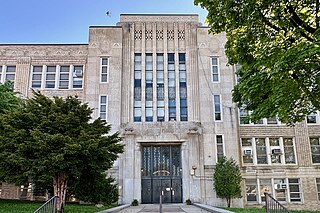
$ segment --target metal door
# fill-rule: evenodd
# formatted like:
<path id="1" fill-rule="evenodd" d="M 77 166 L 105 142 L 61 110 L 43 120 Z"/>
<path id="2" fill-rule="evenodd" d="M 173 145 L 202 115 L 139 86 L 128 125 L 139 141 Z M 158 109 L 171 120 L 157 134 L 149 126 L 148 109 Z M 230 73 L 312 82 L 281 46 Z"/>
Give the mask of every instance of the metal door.
<path id="1" fill-rule="evenodd" d="M 142 203 L 160 203 L 160 194 L 162 194 L 163 203 L 182 203 L 182 198 L 181 159 L 181 155 L 180 146 L 144 146 L 142 149 L 142 170 L 141 168 L 142 176 Z"/>

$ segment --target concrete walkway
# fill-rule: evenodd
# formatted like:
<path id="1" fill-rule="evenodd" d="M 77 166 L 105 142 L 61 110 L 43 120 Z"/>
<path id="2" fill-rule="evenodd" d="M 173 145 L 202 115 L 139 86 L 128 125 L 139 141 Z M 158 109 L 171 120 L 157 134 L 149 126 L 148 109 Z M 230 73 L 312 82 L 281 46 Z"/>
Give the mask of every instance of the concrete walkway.
<path id="1" fill-rule="evenodd" d="M 208 213 L 208 211 L 203 210 L 200 208 L 193 205 L 177 204 L 163 204 L 163 208 L 162 206 L 163 213 L 168 213 L 166 212 L 175 213 Z M 159 205 L 155 204 L 151 204 L 147 205 L 147 204 L 142 205 L 144 204 L 137 206 L 132 206 L 122 210 L 118 212 L 121 213 L 146 213 L 150 212 L 157 213 L 159 212 Z"/>
<path id="2" fill-rule="evenodd" d="M 225 210 L 206 205 L 200 204 L 189 205 L 183 204 L 163 204 L 162 211 L 164 213 L 217 213 L 232 213 L 232 212 Z M 116 208 L 103 211 L 99 212 L 100 213 L 146 213 L 151 212 L 155 213 L 159 212 L 159 204 L 141 204 L 138 206 L 131 206 L 127 205 L 120 207 L 122 206 L 120 206 Z"/>

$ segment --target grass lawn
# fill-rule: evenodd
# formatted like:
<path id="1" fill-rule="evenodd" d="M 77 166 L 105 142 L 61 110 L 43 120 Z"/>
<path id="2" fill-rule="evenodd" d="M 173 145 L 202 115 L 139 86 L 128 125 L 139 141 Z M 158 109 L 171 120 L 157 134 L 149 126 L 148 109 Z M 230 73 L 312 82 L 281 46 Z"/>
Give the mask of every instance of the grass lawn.
<path id="1" fill-rule="evenodd" d="M 225 209 L 238 213 L 265 213 L 265 209 L 263 208 L 225 208 Z M 320 213 L 320 211 L 297 211 L 291 210 L 292 213 Z"/>
<path id="2" fill-rule="evenodd" d="M 44 203 L 42 202 L 30 201 L 10 200 L 1 200 L 0 198 L 0 213 L 32 213 Z M 65 213 L 92 213 L 104 210 L 105 209 L 112 207 L 113 206 L 105 206 L 101 208 L 98 208 L 94 205 L 90 205 L 70 204 L 66 204 L 65 207 Z"/>

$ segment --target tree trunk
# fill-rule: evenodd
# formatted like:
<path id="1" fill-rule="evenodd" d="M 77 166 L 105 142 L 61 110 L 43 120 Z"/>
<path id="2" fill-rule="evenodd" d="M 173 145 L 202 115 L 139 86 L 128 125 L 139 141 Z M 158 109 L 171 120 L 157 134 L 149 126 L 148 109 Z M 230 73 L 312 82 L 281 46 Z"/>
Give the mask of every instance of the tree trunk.
<path id="1" fill-rule="evenodd" d="M 54 195 L 59 197 L 56 203 L 56 208 L 58 213 L 63 213 L 64 211 L 64 206 L 66 193 L 67 185 L 67 175 L 63 173 L 58 173 L 53 177 L 53 181 Z"/>
<path id="2" fill-rule="evenodd" d="M 229 209 L 231 205 L 231 198 L 227 198 L 227 205 Z"/>

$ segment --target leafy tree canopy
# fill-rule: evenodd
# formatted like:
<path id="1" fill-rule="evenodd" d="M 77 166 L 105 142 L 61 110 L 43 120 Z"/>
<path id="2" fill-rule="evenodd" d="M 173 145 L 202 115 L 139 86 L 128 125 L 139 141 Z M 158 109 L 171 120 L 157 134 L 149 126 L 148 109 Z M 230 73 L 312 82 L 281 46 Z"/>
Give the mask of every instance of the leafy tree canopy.
<path id="1" fill-rule="evenodd" d="M 237 164 L 232 158 L 228 159 L 225 157 L 219 159 L 217 164 L 216 165 L 215 171 L 213 179 L 214 179 L 214 188 L 218 197 L 226 199 L 228 207 L 230 207 L 231 201 L 234 198 L 241 198 L 241 185 L 242 178 L 240 170 L 240 168 Z"/>
<path id="2" fill-rule="evenodd" d="M 15 93 L 13 89 L 12 84 L 10 81 L 8 81 L 3 84 L 0 83 L 0 114 L 4 113 L 6 111 L 11 111 L 16 109 L 21 106 L 23 102 L 21 98 L 17 97 L 17 93 Z"/>
<path id="3" fill-rule="evenodd" d="M 65 198 L 68 180 L 75 179 L 83 176 L 87 172 L 94 174 L 102 173 L 106 170 L 112 167 L 114 161 L 118 158 L 118 154 L 123 152 L 123 146 L 119 144 L 120 140 L 118 133 L 113 134 L 109 134 L 111 127 L 103 121 L 99 119 L 91 121 L 92 109 L 87 104 L 83 104 L 75 97 L 70 96 L 64 99 L 55 96 L 53 101 L 39 92 L 34 92 L 34 97 L 27 100 L 25 106 L 21 109 L 6 114 L 0 117 L 0 170 L 4 171 L 3 177 L 8 183 L 22 184 L 31 179 L 37 181 L 52 179 L 53 184 L 54 194 L 60 197 L 61 202 L 58 205 L 58 211 L 63 213 L 63 203 Z"/>
<path id="4" fill-rule="evenodd" d="M 230 64 L 240 64 L 242 68 L 238 71 L 239 83 L 235 87 L 233 93 L 233 99 L 240 106 L 252 111 L 250 119 L 256 121 L 265 117 L 277 117 L 282 121 L 289 124 L 293 124 L 304 119 L 306 115 L 316 110 L 320 110 L 320 33 L 319 26 L 320 14 L 319 10 L 320 4 L 318 0 L 303 0 L 299 1 L 285 0 L 262 0 L 258 1 L 240 0 L 194 0 L 195 4 L 199 4 L 208 10 L 207 21 L 213 33 L 226 32 L 228 40 L 225 47 L 227 56 Z"/>

